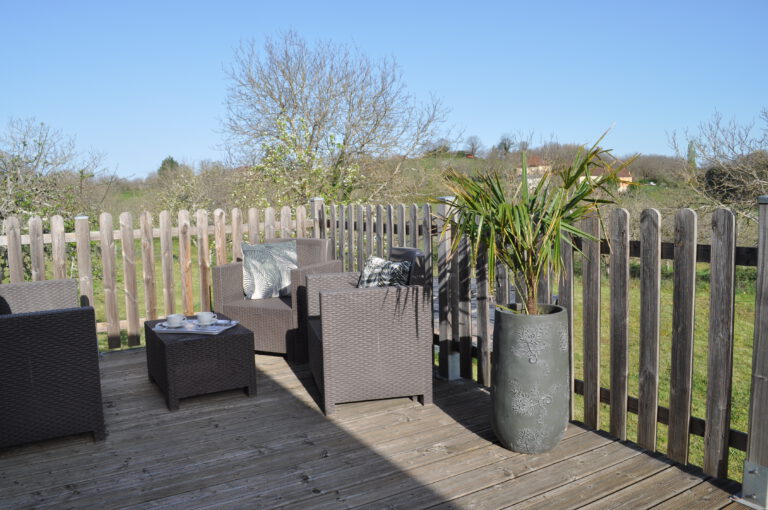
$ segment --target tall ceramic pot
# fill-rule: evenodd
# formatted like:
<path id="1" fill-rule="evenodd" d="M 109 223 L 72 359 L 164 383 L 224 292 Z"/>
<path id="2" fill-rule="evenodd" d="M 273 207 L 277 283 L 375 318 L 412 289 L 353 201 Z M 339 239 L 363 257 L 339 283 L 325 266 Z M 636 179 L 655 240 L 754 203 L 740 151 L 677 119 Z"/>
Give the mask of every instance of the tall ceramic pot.
<path id="1" fill-rule="evenodd" d="M 492 383 L 491 392 L 493 429 L 502 446 L 517 452 L 530 454 L 546 452 L 554 447 L 562 437 L 568 423 L 570 403 L 568 326 L 567 311 L 560 306 L 539 304 L 539 315 L 524 315 L 496 308 L 495 314 L 492 359 Z"/>

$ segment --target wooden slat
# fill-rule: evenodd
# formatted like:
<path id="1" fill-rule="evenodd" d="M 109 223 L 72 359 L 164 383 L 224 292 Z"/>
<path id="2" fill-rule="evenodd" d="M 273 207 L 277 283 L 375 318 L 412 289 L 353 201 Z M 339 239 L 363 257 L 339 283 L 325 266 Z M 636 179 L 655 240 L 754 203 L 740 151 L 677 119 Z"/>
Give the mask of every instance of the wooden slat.
<path id="1" fill-rule="evenodd" d="M 379 257 L 384 257 L 384 226 L 385 222 L 384 215 L 384 208 L 379 203 L 376 207 L 376 255 Z"/>
<path id="2" fill-rule="evenodd" d="M 697 216 L 692 209 L 680 209 L 675 216 L 675 256 L 673 302 L 673 320 L 670 389 L 670 423 L 668 433 L 668 455 L 670 459 L 684 465 L 688 463 L 689 437 L 689 424 L 691 413 L 694 323 Z"/>
<path id="3" fill-rule="evenodd" d="M 190 317 L 194 312 L 194 303 L 192 279 L 191 238 L 191 231 L 190 216 L 188 210 L 179 210 L 178 215 L 179 241 L 179 258 L 182 305 L 184 314 Z"/>
<path id="4" fill-rule="evenodd" d="M 481 246 L 477 255 L 476 268 L 477 302 L 477 331 L 478 365 L 477 369 L 478 375 L 478 383 L 490 388 L 491 380 L 491 345 L 492 339 L 490 335 L 491 328 L 490 323 L 490 305 L 489 298 L 490 290 L 487 254 L 485 246 Z"/>
<path id="5" fill-rule="evenodd" d="M 221 209 L 215 209 L 213 214 L 214 230 L 214 237 L 216 257 L 216 264 L 220 265 L 228 264 L 226 248 L 226 243 L 225 212 Z"/>
<path id="6" fill-rule="evenodd" d="M 459 333 L 458 337 L 460 346 L 460 375 L 465 378 L 472 379 L 473 374 L 472 342 L 470 281 L 471 273 L 469 247 L 466 237 L 463 237 L 460 243 L 458 257 L 457 256 L 459 282 L 458 289 L 458 313 Z"/>
<path id="7" fill-rule="evenodd" d="M 90 306 L 95 306 L 93 286 L 90 238 L 90 230 L 88 217 L 84 216 L 77 216 L 75 220 L 76 246 L 78 273 L 80 295 L 86 297 Z"/>
<path id="8" fill-rule="evenodd" d="M 355 235 L 354 228 L 355 230 L 355 219 L 354 210 L 352 205 L 348 205 L 346 209 L 346 221 L 347 253 L 347 263 L 348 271 L 355 271 L 355 251 L 354 247 Z"/>
<path id="9" fill-rule="evenodd" d="M 288 206 L 282 206 L 280 213 L 280 238 L 288 238 L 292 237 L 292 232 L 294 225 L 291 208 Z"/>
<path id="10" fill-rule="evenodd" d="M 538 303 L 548 304 L 551 302 L 551 298 L 550 275 L 548 270 L 542 272 L 537 288 L 537 299 Z"/>
<path id="11" fill-rule="evenodd" d="M 337 239 L 338 228 L 337 213 L 337 208 L 335 204 L 329 205 L 330 223 L 329 236 L 331 240 L 331 244 L 333 248 L 334 258 L 338 260 L 342 260 L 339 254 Z"/>
<path id="12" fill-rule="evenodd" d="M 640 292 L 640 361 L 638 407 L 638 434 L 637 441 L 640 446 L 650 451 L 656 451 L 659 376 L 658 372 L 659 358 L 660 271 L 660 225 L 661 219 L 658 209 L 646 209 L 640 215 L 640 233 L 642 246 L 641 257 Z"/>
<path id="13" fill-rule="evenodd" d="M 318 210 L 318 214 L 319 230 L 317 230 L 317 234 L 320 238 L 324 239 L 328 238 L 328 209 L 325 204 L 321 204 Z"/>
<path id="14" fill-rule="evenodd" d="M 710 317 L 709 331 L 707 405 L 706 417 L 707 425 L 705 437 L 704 472 L 712 476 L 725 479 L 728 474 L 728 438 L 730 427 L 730 421 L 734 336 L 734 260 L 736 239 L 734 213 L 725 209 L 719 209 L 712 215 L 712 263 L 710 267 Z"/>
<path id="15" fill-rule="evenodd" d="M 123 264 L 123 272 L 127 325 L 127 337 L 129 346 L 137 346 L 140 342 L 137 275 L 136 267 L 135 246 L 135 242 L 132 215 L 128 212 L 124 212 L 120 214 L 119 219 L 121 234 L 121 248 Z"/>
<path id="16" fill-rule="evenodd" d="M 233 208 L 231 211 L 231 226 L 232 232 L 231 236 L 232 242 L 232 263 L 243 259 L 242 243 L 243 233 L 243 218 L 241 210 L 238 208 Z"/>
<path id="17" fill-rule="evenodd" d="M 583 324 L 584 346 L 583 350 L 585 390 L 584 401 L 584 421 L 587 426 L 598 430 L 600 423 L 599 387 L 600 379 L 600 254 L 599 241 L 583 241 L 584 256 L 583 273 L 584 282 L 583 287 Z M 595 237 L 599 237 L 599 225 L 597 217 L 591 217 L 583 221 L 583 230 Z"/>
<path id="18" fill-rule="evenodd" d="M 366 236 L 365 251 L 366 261 L 373 253 L 374 237 L 374 222 L 373 211 L 371 205 L 366 205 L 365 208 L 366 224 L 365 222 L 366 232 Z"/>
<path id="19" fill-rule="evenodd" d="M 425 273 L 427 276 L 427 285 L 429 289 L 429 294 L 432 299 L 434 299 L 434 292 L 433 283 L 434 279 L 433 272 L 433 259 L 432 255 L 433 249 L 433 241 L 431 233 L 432 219 L 431 207 L 428 203 L 423 206 L 423 220 L 424 229 L 427 233 L 423 238 L 423 250 L 425 254 Z M 430 314 L 431 322 L 431 327 L 430 331 L 434 331 L 434 314 L 432 309 Z M 430 308 L 432 308 L 432 303 Z"/>
<path id="20" fill-rule="evenodd" d="M 418 207 L 416 204 L 412 204 L 410 208 L 410 221 L 409 225 L 410 229 L 410 237 L 409 235 L 410 242 L 410 246 L 414 247 L 418 247 L 418 224 L 419 226 L 418 217 Z"/>
<path id="21" fill-rule="evenodd" d="M 59 215 L 55 215 L 50 218 L 51 228 L 52 261 L 53 265 L 53 279 L 63 279 L 67 278 L 67 246 L 65 238 L 65 229 L 63 217 Z"/>
<path id="22" fill-rule="evenodd" d="M 251 244 L 257 244 L 260 242 L 259 231 L 259 210 L 256 208 L 248 208 L 248 242 Z M 207 211 L 206 213 L 206 219 L 207 217 Z"/>
<path id="23" fill-rule="evenodd" d="M 310 210 L 312 222 L 312 237 L 317 238 L 326 238 L 325 209 L 324 199 L 319 197 L 310 199 Z"/>
<path id="24" fill-rule="evenodd" d="M 629 212 L 625 209 L 620 208 L 612 211 L 611 220 L 611 243 L 612 251 L 610 259 L 611 290 L 610 299 L 611 312 L 610 355 L 610 372 L 611 386 L 610 433 L 621 440 L 627 440 L 627 406 L 628 356 L 629 334 L 628 330 L 629 318 Z"/>
<path id="25" fill-rule="evenodd" d="M 265 239 L 273 239 L 276 237 L 276 233 L 277 227 L 275 217 L 275 208 L 269 207 L 264 210 L 264 235 Z"/>
<path id="26" fill-rule="evenodd" d="M 159 216 L 161 257 L 161 262 L 163 285 L 164 308 L 166 316 L 175 313 L 175 299 L 173 269 L 173 244 L 171 234 L 171 223 L 169 211 L 162 211 Z"/>
<path id="27" fill-rule="evenodd" d="M 395 239 L 394 230 L 395 226 L 394 213 L 394 209 L 391 204 L 386 206 L 385 216 L 386 216 L 385 226 L 386 232 L 386 256 L 388 256 L 390 252 L 390 248 L 395 245 Z"/>
<path id="28" fill-rule="evenodd" d="M 355 206 L 357 234 L 357 247 L 356 251 L 357 257 L 357 270 L 361 272 L 364 265 L 365 259 L 364 212 L 364 208 L 359 204 Z"/>
<path id="29" fill-rule="evenodd" d="M 41 218 L 37 215 L 28 220 L 28 225 L 30 240 L 31 277 L 32 281 L 41 281 L 46 279 L 45 274 L 45 256 L 43 236 L 43 227 Z"/>
<path id="30" fill-rule="evenodd" d="M 155 259 L 153 229 L 153 219 L 151 213 L 143 212 L 140 219 L 141 233 L 142 257 L 142 266 L 145 302 L 145 310 L 146 316 L 149 320 L 153 320 L 157 318 L 157 302 L 155 278 Z"/>
<path id="31" fill-rule="evenodd" d="M 768 428 L 765 424 L 768 420 L 768 197 L 762 196 L 758 198 L 759 208 L 758 261 L 756 296 L 750 404 L 749 425 L 749 441 L 746 460 L 761 466 L 768 466 Z"/>
<path id="32" fill-rule="evenodd" d="M 200 289 L 200 302 L 202 311 L 211 311 L 210 285 L 210 277 L 209 273 L 210 269 L 211 261 L 209 245 L 208 224 L 208 214 L 206 210 L 201 209 L 196 212 L 197 237 L 198 253 L 198 261 Z M 255 238 L 258 239 L 258 215 L 255 213 L 257 224 Z M 249 210 L 249 227 L 251 224 L 251 211 L 256 211 L 253 208 Z"/>
<path id="33" fill-rule="evenodd" d="M 401 247 L 406 246 L 406 210 L 404 204 L 397 204 L 397 226 L 396 231 L 398 240 L 397 245 Z"/>
<path id="34" fill-rule="evenodd" d="M 498 263 L 495 272 L 495 284 L 496 302 L 503 305 L 506 305 L 510 303 L 510 279 L 506 267 L 500 263 Z"/>
<path id="35" fill-rule="evenodd" d="M 100 243 L 102 256 L 103 276 L 102 286 L 103 284 L 105 313 L 108 325 L 108 345 L 109 349 L 118 348 L 121 346 L 119 316 L 116 290 L 116 257 L 114 239 L 112 234 L 113 228 L 112 216 L 108 213 L 102 213 L 100 216 L 100 227 L 101 239 Z"/>
<path id="36" fill-rule="evenodd" d="M 296 215 L 296 238 L 303 238 L 307 237 L 306 224 L 307 226 L 307 217 L 305 205 L 301 205 L 296 208 L 295 217 Z"/>
<path id="37" fill-rule="evenodd" d="M 19 283 L 24 281 L 24 268 L 23 263 L 20 224 L 17 217 L 12 216 L 4 220 L 4 228 L 8 241 L 8 261 L 10 273 L 10 283 Z"/>
<path id="38" fill-rule="evenodd" d="M 558 304 L 567 310 L 568 316 L 568 334 L 569 356 L 569 370 L 570 392 L 571 397 L 569 416 L 573 420 L 575 411 L 573 398 L 574 392 L 573 383 L 574 367 L 573 317 L 574 319 L 573 306 L 573 284 L 574 280 L 573 271 L 573 251 L 570 245 L 566 240 L 561 240 L 561 253 L 563 265 L 563 274 L 560 276 L 558 284 Z"/>
<path id="39" fill-rule="evenodd" d="M 440 204 L 437 211 L 437 226 L 438 232 L 443 233 L 438 242 L 438 305 L 439 327 L 439 372 L 441 377 L 449 377 L 449 356 L 452 350 L 452 342 L 450 320 L 450 293 L 449 289 L 450 283 L 450 250 L 451 236 L 450 229 L 443 231 L 444 219 L 449 211 L 446 205 Z"/>
<path id="40" fill-rule="evenodd" d="M 342 271 L 349 271 L 353 270 L 349 266 L 347 260 L 345 247 L 346 239 L 346 208 L 342 205 L 338 205 L 338 230 L 337 234 L 338 238 L 339 258 L 342 264 Z"/>

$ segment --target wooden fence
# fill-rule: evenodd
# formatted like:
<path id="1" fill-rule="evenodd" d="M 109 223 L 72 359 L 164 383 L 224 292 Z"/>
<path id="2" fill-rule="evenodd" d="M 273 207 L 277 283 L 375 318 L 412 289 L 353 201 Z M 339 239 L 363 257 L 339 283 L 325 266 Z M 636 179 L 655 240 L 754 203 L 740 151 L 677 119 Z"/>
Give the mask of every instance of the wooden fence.
<path id="1" fill-rule="evenodd" d="M 573 393 L 583 395 L 585 425 L 600 429 L 600 403 L 610 404 L 609 430 L 616 438 L 627 439 L 627 413 L 637 414 L 638 444 L 655 452 L 659 423 L 668 425 L 668 456 L 676 462 L 688 463 L 690 435 L 704 436 L 704 471 L 712 476 L 727 477 L 729 447 L 746 451 L 748 460 L 768 466 L 768 431 L 762 426 L 768 413 L 768 282 L 767 278 L 768 204 L 761 204 L 759 248 L 736 247 L 734 215 L 723 209 L 712 215 L 712 245 L 697 245 L 697 213 L 686 208 L 676 213 L 674 243 L 661 243 L 659 211 L 649 209 L 640 214 L 640 240 L 629 241 L 629 214 L 623 209 L 612 210 L 608 219 L 608 240 L 579 243 L 584 256 L 581 267 L 583 346 L 583 380 L 573 379 Z M 472 279 L 467 243 L 462 243 L 459 253 L 450 254 L 450 232 L 439 238 L 446 210 L 439 206 L 435 215 L 429 205 L 367 205 L 327 206 L 318 200 L 306 207 L 275 209 L 249 209 L 245 218 L 240 210 L 214 211 L 211 225 L 207 211 L 196 211 L 194 226 L 186 210 L 179 213 L 174 227 L 169 212 L 161 212 L 157 226 L 148 212 L 141 215 L 138 227 L 129 213 L 121 213 L 117 230 L 109 214 L 101 214 L 99 232 L 90 232 L 88 218 L 76 218 L 74 232 L 64 232 L 62 218 L 52 217 L 46 233 L 39 218 L 30 219 L 24 235 L 16 218 L 7 218 L 0 246 L 7 248 L 11 282 L 25 279 L 22 249 L 28 250 L 32 279 L 67 277 L 67 246 L 73 243 L 82 293 L 93 302 L 91 243 L 98 243 L 101 249 L 103 303 L 110 348 L 120 347 L 120 329 L 128 329 L 128 345 L 138 345 L 141 321 L 158 316 L 157 294 L 162 295 L 164 314 L 173 313 L 179 288 L 184 313 L 194 313 L 193 279 L 197 277 L 199 309 L 210 309 L 210 270 L 213 253 L 217 265 L 239 258 L 244 237 L 253 243 L 269 237 L 310 236 L 330 238 L 346 272 L 360 270 L 369 254 L 386 256 L 391 246 L 416 246 L 435 257 L 437 288 L 433 289 L 437 307 L 435 342 L 439 347 L 439 374 L 450 377 L 457 357 L 460 377 L 471 378 L 476 360 L 478 382 L 490 385 L 491 326 L 489 305 L 493 287 L 498 300 L 509 297 L 510 279 L 502 270 L 496 282 L 488 281 L 488 270 L 482 257 Z M 758 273 L 752 397 L 748 433 L 731 429 L 730 416 L 734 335 L 734 271 L 736 265 L 757 266 Z M 710 310 L 706 418 L 691 416 L 696 262 L 710 262 Z M 662 258 L 674 260 L 672 349 L 669 408 L 659 405 L 660 286 Z M 638 397 L 628 395 L 630 258 L 640 258 L 640 348 Z M 575 278 L 573 251 L 564 249 L 566 273 L 555 290 L 544 280 L 539 290 L 544 302 L 557 295 L 558 303 L 569 310 L 573 324 Z M 610 332 L 610 388 L 600 387 L 601 330 L 605 326 Z M 610 282 L 610 317 L 601 317 L 601 265 L 607 266 Z M 116 240 L 121 244 L 123 289 L 116 288 Z M 156 239 L 160 247 L 161 281 L 155 282 Z M 135 244 L 141 241 L 142 278 L 137 275 Z M 589 219 L 582 228 L 600 237 L 598 221 Z M 118 292 L 124 293 L 125 314 L 119 315 Z M 143 287 L 144 309 L 139 314 L 138 287 Z M 196 271 L 192 266 L 193 243 L 196 247 Z M 50 273 L 46 273 L 46 252 L 50 253 Z M 428 271 L 432 272 L 432 258 L 428 257 Z"/>

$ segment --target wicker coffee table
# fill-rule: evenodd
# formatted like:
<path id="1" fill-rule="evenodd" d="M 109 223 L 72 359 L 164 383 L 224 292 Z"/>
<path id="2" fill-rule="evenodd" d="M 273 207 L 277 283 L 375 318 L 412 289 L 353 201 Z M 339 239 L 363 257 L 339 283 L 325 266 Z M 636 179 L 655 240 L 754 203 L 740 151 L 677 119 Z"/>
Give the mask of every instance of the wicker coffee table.
<path id="1" fill-rule="evenodd" d="M 244 389 L 247 395 L 256 395 L 256 378 L 253 345 L 253 332 L 239 324 L 216 335 L 167 333 L 163 334 L 153 331 L 154 326 L 163 321 L 155 320 L 145 322 L 146 351 L 148 374 L 151 381 L 155 382 L 164 394 L 169 411 L 178 409 L 180 398 L 240 388 Z M 228 319 L 219 314 L 219 319 Z"/>

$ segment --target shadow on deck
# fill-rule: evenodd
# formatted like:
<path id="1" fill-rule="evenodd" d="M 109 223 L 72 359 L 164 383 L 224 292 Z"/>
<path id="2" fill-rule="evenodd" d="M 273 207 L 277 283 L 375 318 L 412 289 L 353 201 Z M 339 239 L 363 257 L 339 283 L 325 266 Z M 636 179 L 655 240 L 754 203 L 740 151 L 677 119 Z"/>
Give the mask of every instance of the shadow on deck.
<path id="1" fill-rule="evenodd" d="M 312 379 L 305 365 L 289 366 L 282 358 L 257 355 L 258 394 L 250 399 L 237 390 L 182 400 L 180 411 L 168 412 L 161 393 L 147 379 L 144 349 L 104 354 L 101 361 L 103 390 L 108 438 L 95 444 L 88 434 L 0 450 L 0 508 L 338 508 L 364 506 L 370 508 L 616 508 L 722 508 L 729 505 L 728 497 L 739 485 L 712 480 L 691 469 L 680 469 L 668 460 L 572 423 L 558 447 L 545 455 L 527 456 L 512 453 L 495 444 L 488 418 L 489 395 L 474 383 L 435 381 L 435 405 L 424 407 L 405 398 L 341 405 L 331 420 L 319 411 Z"/>

